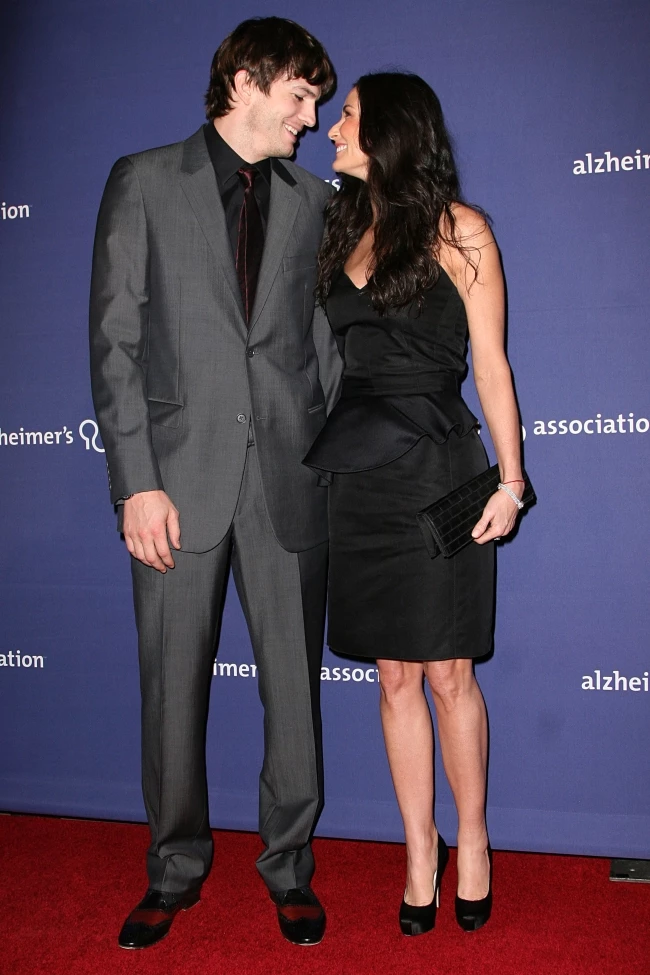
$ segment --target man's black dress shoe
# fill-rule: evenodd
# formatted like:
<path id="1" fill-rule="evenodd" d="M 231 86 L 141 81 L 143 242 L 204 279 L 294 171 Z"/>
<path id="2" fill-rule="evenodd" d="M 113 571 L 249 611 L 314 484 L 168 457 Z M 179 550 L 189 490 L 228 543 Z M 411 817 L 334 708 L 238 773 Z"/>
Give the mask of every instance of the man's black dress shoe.
<path id="1" fill-rule="evenodd" d="M 143 899 L 127 918 L 121 930 L 118 940 L 120 947 L 128 949 L 145 948 L 155 944 L 164 938 L 170 930 L 175 915 L 182 910 L 187 910 L 200 901 L 200 890 L 179 894 L 167 893 L 149 889 Z"/>
<path id="2" fill-rule="evenodd" d="M 289 942 L 299 945 L 314 945 L 319 943 L 324 935 L 326 919 L 325 912 L 310 886 L 281 891 L 271 892 L 271 897 L 276 905 L 280 929 L 283 935 Z"/>

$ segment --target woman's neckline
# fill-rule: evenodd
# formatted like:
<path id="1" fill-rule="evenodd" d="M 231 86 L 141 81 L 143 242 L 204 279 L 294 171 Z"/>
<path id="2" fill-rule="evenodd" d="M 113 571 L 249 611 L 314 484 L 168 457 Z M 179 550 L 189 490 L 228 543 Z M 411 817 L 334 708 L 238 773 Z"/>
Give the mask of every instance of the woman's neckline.
<path id="1" fill-rule="evenodd" d="M 365 284 L 361 287 L 358 287 L 348 273 L 342 268 L 342 272 L 354 289 L 358 292 L 362 292 L 365 288 L 371 279 L 367 279 Z"/>
<path id="2" fill-rule="evenodd" d="M 342 273 L 358 294 L 363 292 L 372 279 L 372 276 L 366 280 L 366 282 L 362 287 L 358 287 L 345 269 L 341 268 Z M 456 286 L 448 272 L 445 269 L 443 265 L 438 262 L 438 266 L 442 275 L 446 278 L 453 287 L 456 288 Z M 439 277 L 436 285 L 439 283 L 440 279 Z"/>

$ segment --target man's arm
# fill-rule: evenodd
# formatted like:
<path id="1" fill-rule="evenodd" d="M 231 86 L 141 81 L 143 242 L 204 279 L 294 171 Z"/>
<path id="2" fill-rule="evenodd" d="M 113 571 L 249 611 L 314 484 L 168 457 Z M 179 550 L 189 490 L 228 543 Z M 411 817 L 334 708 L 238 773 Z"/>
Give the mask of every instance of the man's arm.
<path id="1" fill-rule="evenodd" d="M 143 360 L 147 343 L 149 287 L 148 274 L 149 258 L 145 212 L 139 181 L 130 159 L 122 158 L 112 168 L 100 206 L 94 246 L 90 304 L 90 358 L 93 401 L 108 464 L 112 503 L 137 492 L 162 489 L 162 481 L 152 446 Z"/>
<path id="2" fill-rule="evenodd" d="M 312 327 L 314 344 L 316 349 L 319 367 L 319 379 L 324 392 L 327 414 L 331 412 L 339 397 L 343 367 L 343 362 L 335 338 L 324 310 L 317 304 L 314 310 Z"/>
<path id="3" fill-rule="evenodd" d="M 90 357 L 93 400 L 107 459 L 111 500 L 116 503 L 124 498 L 123 529 L 128 550 L 133 556 L 163 572 L 174 565 L 167 539 L 168 533 L 174 547 L 180 548 L 180 531 L 177 510 L 164 492 L 162 479 L 152 445 L 144 366 L 149 320 L 149 255 L 145 209 L 139 182 L 132 161 L 122 157 L 112 168 L 100 206 L 94 248 L 90 303 Z"/>
<path id="4" fill-rule="evenodd" d="M 319 379 L 324 393 L 327 415 L 331 412 L 339 398 L 343 368 L 342 356 L 324 310 L 320 305 L 316 304 L 314 311 L 312 323 L 312 332 L 319 365 Z M 321 207 L 325 209 L 329 201 L 337 192 L 330 183 L 323 182 L 319 179 L 317 183 L 322 196 Z"/>

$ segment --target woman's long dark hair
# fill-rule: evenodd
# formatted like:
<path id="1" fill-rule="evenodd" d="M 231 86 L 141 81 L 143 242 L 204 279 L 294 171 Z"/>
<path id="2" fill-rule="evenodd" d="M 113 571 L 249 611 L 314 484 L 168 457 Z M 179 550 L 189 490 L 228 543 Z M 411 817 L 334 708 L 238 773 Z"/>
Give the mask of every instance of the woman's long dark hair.
<path id="1" fill-rule="evenodd" d="M 427 83 L 417 75 L 400 72 L 384 72 L 364 75 L 355 84 L 360 106 L 359 146 L 369 159 L 367 182 L 345 175 L 340 190 L 328 205 L 325 232 L 319 256 L 318 301 L 324 303 L 329 293 L 334 274 L 343 265 L 375 218 L 373 255 L 371 261 L 368 291 L 375 309 L 383 313 L 390 307 L 402 307 L 414 301 L 421 306 L 425 291 L 435 284 L 441 271 L 436 259 L 442 242 L 458 248 L 473 267 L 473 262 L 458 239 L 452 205 L 460 200 L 460 187 L 451 145 L 439 100 Z"/>

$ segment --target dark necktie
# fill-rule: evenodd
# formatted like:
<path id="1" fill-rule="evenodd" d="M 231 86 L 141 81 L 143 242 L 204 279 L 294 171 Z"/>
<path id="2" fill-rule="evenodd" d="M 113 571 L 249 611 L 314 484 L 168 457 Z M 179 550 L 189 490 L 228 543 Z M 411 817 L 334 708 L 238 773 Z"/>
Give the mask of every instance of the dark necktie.
<path id="1" fill-rule="evenodd" d="M 254 193 L 253 184 L 258 171 L 252 167 L 243 167 L 237 172 L 244 185 L 244 197 L 239 220 L 236 262 L 236 268 L 244 306 L 245 317 L 248 325 L 251 316 L 264 243 L 264 235 L 260 212 Z"/>

